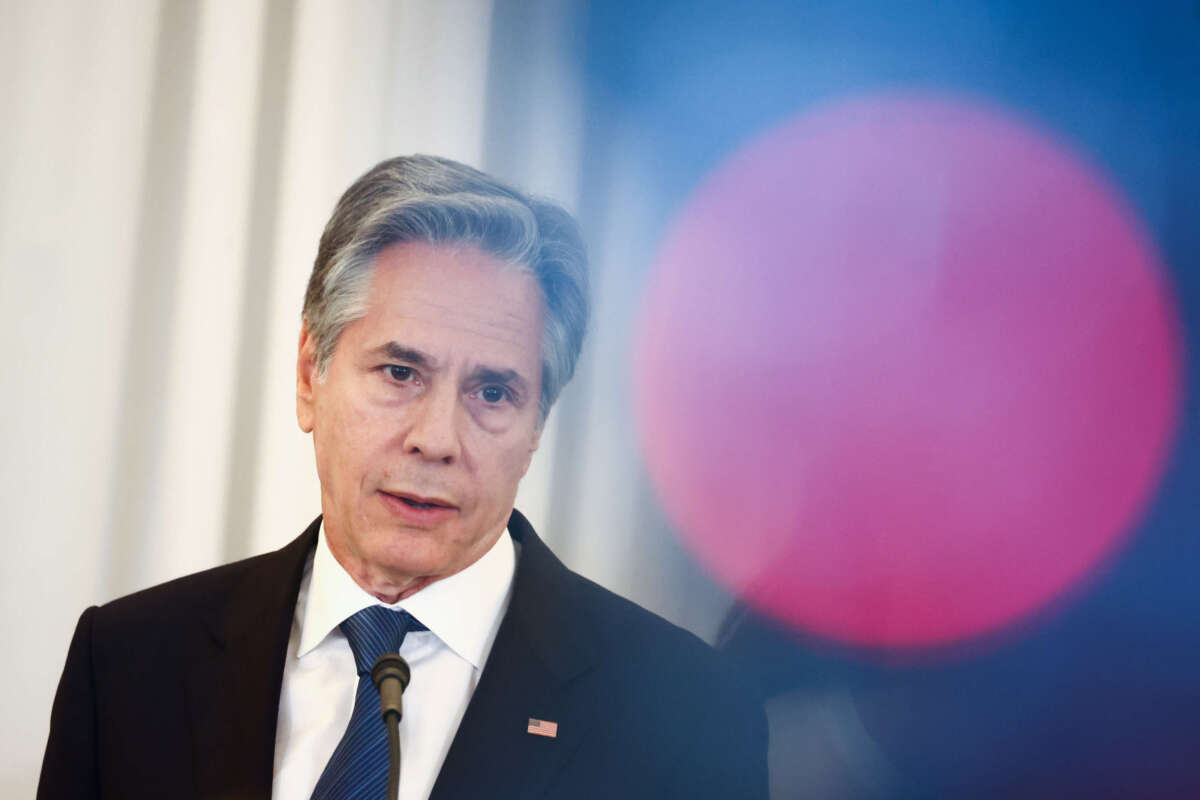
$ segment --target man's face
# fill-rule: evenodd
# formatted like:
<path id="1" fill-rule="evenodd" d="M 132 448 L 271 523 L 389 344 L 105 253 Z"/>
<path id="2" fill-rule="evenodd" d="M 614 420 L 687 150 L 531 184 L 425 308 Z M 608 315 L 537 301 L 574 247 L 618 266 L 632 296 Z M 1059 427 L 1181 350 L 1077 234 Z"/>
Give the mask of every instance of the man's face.
<path id="1" fill-rule="evenodd" d="M 314 343 L 304 330 L 299 344 L 297 404 L 300 428 L 313 434 L 327 539 L 336 558 L 366 590 L 391 601 L 469 566 L 486 552 L 502 532 L 513 507 L 517 487 L 538 444 L 543 304 L 536 280 L 472 246 L 412 242 L 387 247 L 375 259 L 366 315 L 343 328 L 324 380 L 317 378 Z"/>

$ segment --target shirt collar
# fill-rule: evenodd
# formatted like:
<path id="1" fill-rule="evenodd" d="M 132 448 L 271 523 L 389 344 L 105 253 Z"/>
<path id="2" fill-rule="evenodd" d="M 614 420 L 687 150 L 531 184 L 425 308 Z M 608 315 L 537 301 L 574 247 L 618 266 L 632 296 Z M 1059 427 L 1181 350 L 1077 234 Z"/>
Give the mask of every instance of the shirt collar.
<path id="1" fill-rule="evenodd" d="M 477 669 L 481 668 L 508 603 L 516 565 L 514 542 L 506 528 L 491 548 L 479 559 L 458 573 L 437 581 L 395 604 L 384 604 L 357 584 L 336 559 L 329 549 L 322 521 L 313 558 L 307 596 L 304 603 L 297 657 L 302 658 L 316 647 L 348 617 L 374 604 L 408 611 L 451 649 Z"/>

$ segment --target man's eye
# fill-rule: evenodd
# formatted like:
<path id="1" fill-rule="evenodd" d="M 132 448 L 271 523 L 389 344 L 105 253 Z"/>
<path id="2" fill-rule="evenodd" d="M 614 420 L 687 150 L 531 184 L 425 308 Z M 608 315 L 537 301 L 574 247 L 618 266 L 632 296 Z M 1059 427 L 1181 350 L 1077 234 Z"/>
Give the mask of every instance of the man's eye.
<path id="1" fill-rule="evenodd" d="M 405 382 L 410 380 L 413 376 L 413 371 L 410 367 L 398 365 L 388 365 L 386 369 L 390 377 L 397 382 Z"/>
<path id="2" fill-rule="evenodd" d="M 507 398 L 508 394 L 507 390 L 502 386 L 485 386 L 479 393 L 483 400 L 489 404 L 494 404 L 502 402 Z"/>

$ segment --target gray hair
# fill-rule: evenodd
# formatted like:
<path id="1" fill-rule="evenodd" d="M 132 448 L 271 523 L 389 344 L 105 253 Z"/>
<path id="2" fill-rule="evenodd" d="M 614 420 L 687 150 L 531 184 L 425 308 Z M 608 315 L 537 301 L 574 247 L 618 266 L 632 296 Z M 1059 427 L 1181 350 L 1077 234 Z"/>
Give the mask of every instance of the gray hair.
<path id="1" fill-rule="evenodd" d="M 435 156 L 415 155 L 384 160 L 354 182 L 340 198 L 322 236 L 304 301 L 303 320 L 315 345 L 318 376 L 324 376 L 343 328 L 365 314 L 374 259 L 386 246 L 409 241 L 474 245 L 504 262 L 528 270 L 537 279 L 545 304 L 545 328 L 542 340 L 539 424 L 543 423 L 560 392 L 573 375 L 590 314 L 586 253 L 577 223 L 565 210 L 550 202 L 528 196 L 464 164 Z"/>

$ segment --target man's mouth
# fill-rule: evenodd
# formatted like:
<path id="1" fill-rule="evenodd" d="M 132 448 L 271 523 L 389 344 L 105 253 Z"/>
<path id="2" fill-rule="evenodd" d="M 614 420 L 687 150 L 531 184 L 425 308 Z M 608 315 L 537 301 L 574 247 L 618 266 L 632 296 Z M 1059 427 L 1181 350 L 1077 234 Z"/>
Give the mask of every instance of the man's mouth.
<path id="1" fill-rule="evenodd" d="M 417 502 L 407 498 L 400 497 L 401 500 L 411 507 L 421 509 L 427 509 L 439 507 L 431 503 Z"/>
<path id="2" fill-rule="evenodd" d="M 436 509 L 455 509 L 454 505 L 440 498 L 433 498 L 403 493 L 387 492 L 383 493 L 402 501 L 406 505 L 413 508 L 421 510 Z"/>

